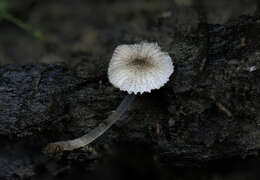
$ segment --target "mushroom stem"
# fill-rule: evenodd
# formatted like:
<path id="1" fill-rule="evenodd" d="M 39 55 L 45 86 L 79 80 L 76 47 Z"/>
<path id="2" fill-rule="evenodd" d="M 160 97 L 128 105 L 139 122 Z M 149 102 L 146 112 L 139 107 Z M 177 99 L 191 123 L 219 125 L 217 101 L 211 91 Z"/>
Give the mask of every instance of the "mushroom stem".
<path id="1" fill-rule="evenodd" d="M 72 140 L 64 141 L 60 141 L 52 143 L 47 144 L 43 151 L 46 154 L 55 153 L 65 151 L 72 151 L 72 150 L 80 148 L 89 144 L 99 137 L 100 136 L 107 130 L 118 120 L 119 120 L 122 115 L 126 112 L 128 108 L 135 98 L 135 95 L 131 94 L 128 94 L 117 108 L 115 112 L 114 112 L 105 120 L 101 123 L 94 129 L 92 130 L 88 133 L 78 138 Z"/>

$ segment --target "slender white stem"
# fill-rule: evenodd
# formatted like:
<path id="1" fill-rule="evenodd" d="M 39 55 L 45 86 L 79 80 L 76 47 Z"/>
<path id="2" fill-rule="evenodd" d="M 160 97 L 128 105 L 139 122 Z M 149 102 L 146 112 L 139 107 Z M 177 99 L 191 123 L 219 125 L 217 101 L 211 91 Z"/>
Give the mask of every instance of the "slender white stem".
<path id="1" fill-rule="evenodd" d="M 60 141 L 52 143 L 46 144 L 48 145 L 44 148 L 43 152 L 48 154 L 51 153 L 65 151 L 70 151 L 88 145 L 100 136 L 107 130 L 118 120 L 119 120 L 123 113 L 127 110 L 129 106 L 133 101 L 135 97 L 136 96 L 130 94 L 125 97 L 114 113 L 113 113 L 105 120 L 101 123 L 94 129 L 92 130 L 88 133 L 78 138 L 72 140 L 64 141 Z"/>

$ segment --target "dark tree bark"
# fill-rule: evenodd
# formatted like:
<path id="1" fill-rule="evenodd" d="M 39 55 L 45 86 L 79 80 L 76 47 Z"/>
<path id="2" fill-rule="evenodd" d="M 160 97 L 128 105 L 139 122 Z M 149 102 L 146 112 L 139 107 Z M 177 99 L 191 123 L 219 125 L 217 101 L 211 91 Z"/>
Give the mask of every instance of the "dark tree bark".
<path id="1" fill-rule="evenodd" d="M 62 154 L 62 161 L 84 162 L 87 169 L 91 170 L 96 163 L 102 160 L 108 152 L 116 153 L 116 147 L 125 146 L 149 149 L 161 164 L 184 165 L 198 164 L 213 160 L 230 158 L 235 156 L 244 157 L 257 152 L 260 147 L 260 58 L 259 43 L 255 41 L 256 34 L 260 19 L 255 17 L 242 17 L 236 21 L 232 21 L 225 25 L 216 25 L 200 24 L 197 30 L 191 30 L 187 33 L 178 31 L 170 19 L 165 19 L 157 25 L 156 33 L 161 34 L 158 40 L 159 44 L 170 53 L 174 60 L 175 71 L 167 85 L 161 89 L 138 97 L 127 113 L 123 116 L 122 121 L 118 122 L 101 137 L 87 148 Z M 32 64 L 23 66 L 9 65 L 0 68 L 0 132 L 1 136 L 0 165 L 0 177 L 11 177 L 15 172 L 19 177 L 36 175 L 39 163 L 45 164 L 49 163 L 41 152 L 42 148 L 49 142 L 74 138 L 84 134 L 95 127 L 116 109 L 125 94 L 112 87 L 106 77 L 106 64 L 103 60 L 104 65 L 83 77 L 81 73 L 73 69 L 69 70 L 63 66 L 55 65 Z M 27 156 L 20 158 L 18 154 L 32 155 L 28 164 Z"/>

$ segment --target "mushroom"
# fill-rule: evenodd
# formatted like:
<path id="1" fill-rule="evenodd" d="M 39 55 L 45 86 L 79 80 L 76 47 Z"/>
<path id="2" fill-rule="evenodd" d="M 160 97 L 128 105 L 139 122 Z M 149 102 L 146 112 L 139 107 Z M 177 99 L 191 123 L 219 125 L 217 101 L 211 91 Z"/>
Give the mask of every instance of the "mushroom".
<path id="1" fill-rule="evenodd" d="M 143 43 L 128 45 L 119 45 L 115 50 L 110 61 L 108 69 L 108 78 L 111 83 L 117 88 L 123 91 L 127 91 L 128 94 L 123 100 L 114 113 L 113 113 L 105 120 L 94 129 L 88 133 L 78 138 L 72 140 L 64 141 L 60 141 L 48 144 L 44 149 L 44 153 L 60 152 L 65 150 L 69 151 L 85 146 L 89 144 L 100 136 L 114 124 L 122 115 L 128 109 L 129 105 L 134 101 L 135 95 L 139 93 L 150 92 L 154 89 L 158 89 L 164 85 L 168 81 L 170 76 L 174 71 L 174 67 L 170 56 L 165 52 L 161 51 L 161 49 L 157 43 L 149 43 L 141 42 Z"/>

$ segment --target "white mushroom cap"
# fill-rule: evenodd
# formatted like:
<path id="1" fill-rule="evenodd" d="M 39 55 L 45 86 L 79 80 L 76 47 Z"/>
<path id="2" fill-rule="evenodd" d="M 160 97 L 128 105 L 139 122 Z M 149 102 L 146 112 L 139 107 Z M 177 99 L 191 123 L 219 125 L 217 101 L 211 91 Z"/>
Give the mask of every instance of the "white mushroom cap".
<path id="1" fill-rule="evenodd" d="M 158 89 L 164 85 L 169 79 L 170 75 L 174 72 L 174 68 L 171 57 L 166 52 L 162 52 L 160 48 L 157 43 L 139 43 L 141 44 L 123 45 L 119 45 L 115 50 L 113 54 L 109 65 L 108 72 L 108 76 L 109 80 L 113 85 L 121 90 L 126 91 L 130 94 L 132 93 L 136 94 L 138 93 L 149 92 L 153 89 Z"/>

